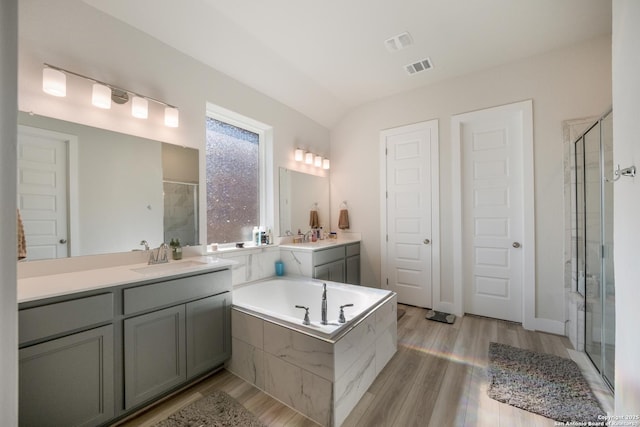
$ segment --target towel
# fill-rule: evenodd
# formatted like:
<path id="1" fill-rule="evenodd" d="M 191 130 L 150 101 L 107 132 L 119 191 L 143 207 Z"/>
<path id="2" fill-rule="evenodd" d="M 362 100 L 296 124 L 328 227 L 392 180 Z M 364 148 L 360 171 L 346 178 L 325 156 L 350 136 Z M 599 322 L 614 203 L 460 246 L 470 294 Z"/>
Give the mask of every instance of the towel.
<path id="1" fill-rule="evenodd" d="M 319 220 L 318 212 L 315 210 L 311 210 L 310 213 L 310 219 L 309 224 L 312 229 L 318 228 L 320 227 Z"/>
<path id="2" fill-rule="evenodd" d="M 26 240 L 22 221 L 19 210 L 17 210 L 17 260 L 25 259 L 27 257 L 27 253 Z"/>
<path id="3" fill-rule="evenodd" d="M 339 214 L 338 227 L 338 228 L 342 230 L 351 228 L 350 227 L 349 221 L 348 210 L 346 209 L 341 209 Z"/>

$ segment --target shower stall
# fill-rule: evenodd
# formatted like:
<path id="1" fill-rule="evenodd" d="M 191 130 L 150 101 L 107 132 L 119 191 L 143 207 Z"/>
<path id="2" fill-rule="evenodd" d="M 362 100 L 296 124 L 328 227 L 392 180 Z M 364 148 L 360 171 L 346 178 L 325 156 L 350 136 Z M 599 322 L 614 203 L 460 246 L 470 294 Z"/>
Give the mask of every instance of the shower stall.
<path id="1" fill-rule="evenodd" d="M 584 301 L 584 350 L 608 385 L 613 389 L 614 378 L 615 342 L 615 283 L 613 265 L 613 190 L 614 180 L 620 177 L 619 172 L 614 174 L 613 159 L 613 133 L 612 124 L 613 112 L 609 111 L 593 124 L 579 137 L 573 143 L 572 151 L 574 158 L 572 195 L 571 200 L 576 205 L 572 208 L 574 236 L 572 240 L 574 255 L 572 264 L 575 290 Z"/>

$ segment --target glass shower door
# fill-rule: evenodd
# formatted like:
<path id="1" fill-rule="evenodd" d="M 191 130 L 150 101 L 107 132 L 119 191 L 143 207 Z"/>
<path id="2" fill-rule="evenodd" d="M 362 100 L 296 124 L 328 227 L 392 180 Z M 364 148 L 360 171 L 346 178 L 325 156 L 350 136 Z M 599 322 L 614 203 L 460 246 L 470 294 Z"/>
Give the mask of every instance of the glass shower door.
<path id="1" fill-rule="evenodd" d="M 583 137 L 584 145 L 584 207 L 585 281 L 585 350 L 597 368 L 601 373 L 603 364 L 602 355 L 602 342 L 603 320 L 601 290 L 602 264 L 602 246 L 601 242 L 602 236 L 602 205 L 601 188 L 602 174 L 601 170 L 600 123 L 596 123 Z"/>
<path id="2" fill-rule="evenodd" d="M 613 183 L 609 181 L 613 176 L 613 154 L 612 113 L 609 113 L 588 130 L 576 144 L 576 163 L 582 170 L 582 179 L 577 180 L 578 205 L 582 201 L 582 212 L 578 209 L 578 223 L 582 236 L 579 240 L 578 257 L 579 279 L 578 291 L 583 285 L 585 300 L 585 351 L 601 374 L 612 388 L 614 378 L 615 338 L 615 288 L 613 264 Z M 578 162 L 578 156 L 581 152 L 583 161 Z"/>

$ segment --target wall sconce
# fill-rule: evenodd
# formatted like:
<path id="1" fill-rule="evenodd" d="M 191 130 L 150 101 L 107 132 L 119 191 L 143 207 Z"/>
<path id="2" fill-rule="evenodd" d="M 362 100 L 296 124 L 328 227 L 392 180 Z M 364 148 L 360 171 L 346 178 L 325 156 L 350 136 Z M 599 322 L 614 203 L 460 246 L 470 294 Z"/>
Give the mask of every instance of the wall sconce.
<path id="1" fill-rule="evenodd" d="M 110 109 L 112 101 L 118 104 L 124 104 L 131 99 L 131 113 L 135 118 L 148 119 L 148 103 L 151 101 L 164 106 L 164 122 L 167 127 L 179 127 L 179 110 L 174 106 L 160 100 L 109 84 L 87 76 L 45 63 L 43 71 L 43 91 L 52 95 L 62 97 L 66 96 L 66 75 L 72 75 L 89 81 L 93 83 L 92 90 L 92 105 L 105 109 Z"/>
<path id="2" fill-rule="evenodd" d="M 330 169 L 330 163 L 329 159 L 323 157 L 310 152 L 306 152 L 302 149 L 297 148 L 294 152 L 294 157 L 295 161 L 302 162 L 303 160 L 305 164 L 312 165 L 316 167 L 325 169 L 326 170 Z"/>

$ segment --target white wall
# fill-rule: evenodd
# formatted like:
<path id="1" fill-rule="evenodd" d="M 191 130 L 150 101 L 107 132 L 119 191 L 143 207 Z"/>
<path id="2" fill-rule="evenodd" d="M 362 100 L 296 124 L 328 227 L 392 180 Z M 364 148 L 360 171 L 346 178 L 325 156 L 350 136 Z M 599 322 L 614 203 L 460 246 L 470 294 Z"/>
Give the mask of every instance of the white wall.
<path id="1" fill-rule="evenodd" d="M 15 108 L 16 103 L 17 27 L 17 0 L 3 0 L 0 4 L 0 74 L 0 202 L 0 264 L 0 344 L 0 407 L 0 422 L 7 427 L 17 426 L 18 405 L 17 401 L 18 391 L 17 317 L 16 292 L 16 262 L 17 256 L 16 245 L 16 158 L 17 112 Z"/>
<path id="2" fill-rule="evenodd" d="M 200 170 L 204 171 L 205 111 L 207 101 L 273 127 L 274 146 L 272 182 L 277 183 L 278 165 L 294 170 L 306 171 L 305 167 L 296 163 L 293 158 L 293 151 L 298 146 L 329 157 L 329 133 L 327 129 L 294 110 L 173 49 L 143 33 L 89 6 L 81 0 L 57 0 L 54 5 L 48 0 L 21 0 L 19 22 L 19 110 L 162 141 L 201 149 Z M 90 106 L 90 83 L 81 79 L 68 77 L 67 98 L 58 98 L 42 93 L 42 66 L 44 62 L 102 80 L 176 105 L 180 110 L 180 125 L 176 130 L 163 126 L 163 114 L 160 106 L 150 103 L 149 119 L 145 121 L 131 117 L 129 111 L 130 105 L 114 106 L 108 112 Z M 206 229 L 204 204 L 201 204 L 201 229 Z M 206 200 L 205 186 L 201 185 L 200 200 Z"/>
<path id="3" fill-rule="evenodd" d="M 637 360 L 640 353 L 640 337 L 637 328 L 640 323 L 640 312 L 637 307 L 640 302 L 640 265 L 638 261 L 640 230 L 640 177 L 633 178 L 622 178 L 614 184 L 614 258 L 616 298 L 615 414 L 620 415 L 640 415 L 640 365 Z M 613 33 L 612 64 L 613 68 L 614 152 L 614 164 L 620 164 L 622 168 L 633 165 L 640 167 L 640 80 L 637 73 L 640 68 L 640 3 L 636 0 L 613 0 Z"/>
<path id="4" fill-rule="evenodd" d="M 444 301 L 453 302 L 452 273 L 452 227 L 451 174 L 450 117 L 456 114 L 533 98 L 535 174 L 537 287 L 536 292 L 537 317 L 564 322 L 563 291 L 563 189 L 562 120 L 601 114 L 611 105 L 610 38 L 606 37 L 502 66 L 368 104 L 354 110 L 331 131 L 332 170 L 331 177 L 331 203 L 334 208 L 344 199 L 349 203 L 352 232 L 362 232 L 362 284 L 380 287 L 380 264 L 379 165 L 379 130 L 432 119 L 439 119 L 440 141 L 441 294 Z"/>

